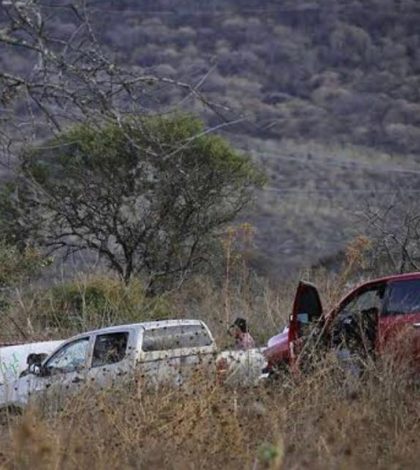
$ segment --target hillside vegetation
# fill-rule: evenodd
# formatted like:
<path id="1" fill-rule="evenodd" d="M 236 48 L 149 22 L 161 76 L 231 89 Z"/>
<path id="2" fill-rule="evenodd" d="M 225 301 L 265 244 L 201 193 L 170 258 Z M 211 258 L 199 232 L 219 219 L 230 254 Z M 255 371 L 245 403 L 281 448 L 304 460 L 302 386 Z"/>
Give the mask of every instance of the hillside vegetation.
<path id="1" fill-rule="evenodd" d="M 153 80 L 134 100 L 143 114 L 186 109 L 202 116 L 208 126 L 222 126 L 221 130 L 236 147 L 252 154 L 257 162 L 262 164 L 269 177 L 268 188 L 259 194 L 255 208 L 243 216 L 256 226 L 256 267 L 276 279 L 328 258 L 334 260 L 348 241 L 365 228 L 356 225 L 354 215 L 360 215 L 368 206 L 386 206 L 398 196 L 405 205 L 408 198 L 414 201 L 418 190 L 420 139 L 420 6 L 416 0 L 303 0 L 276 2 L 265 0 L 155 0 L 87 1 L 87 11 L 95 38 L 117 63 L 141 77 L 155 76 L 194 85 L 204 96 L 206 105 L 170 82 Z M 66 42 L 76 34 L 77 16 L 67 3 L 60 0 L 45 6 L 45 34 Z M 24 49 L 6 47 L 0 57 L 0 65 L 3 70 L 31 76 L 37 56 Z M 23 101 L 15 110 L 24 114 L 26 107 Z M 95 97 L 91 102 L 101 104 Z"/>
<path id="2" fill-rule="evenodd" d="M 196 83 L 208 74 L 200 87 L 209 99 L 222 103 L 232 110 L 224 114 L 232 118 L 235 114 L 247 116 L 247 122 L 238 131 L 260 137 L 311 139 L 349 143 L 382 148 L 391 152 L 420 153 L 420 39 L 419 35 L 420 5 L 414 0 L 354 0 L 302 0 L 281 2 L 244 0 L 205 1 L 185 0 L 129 1 L 114 1 L 90 2 L 93 21 L 106 44 L 117 52 L 118 61 L 133 64 L 141 70 Z M 160 89 L 155 95 L 157 101 L 171 103 L 171 92 Z"/>
<path id="3" fill-rule="evenodd" d="M 416 153 L 420 152 L 420 39 L 419 35 L 420 5 L 416 0 L 299 0 L 276 2 L 269 0 L 137 0 L 92 0 L 87 2 L 87 10 L 99 42 L 105 45 L 118 63 L 135 66 L 139 74 L 146 72 L 198 85 L 208 99 L 229 108 L 215 108 L 225 117 L 246 116 L 248 121 L 234 131 L 261 137 L 311 139 L 358 144 L 380 148 L 393 152 Z M 55 8 L 44 7 L 48 17 L 47 33 L 53 28 L 56 40 L 68 40 L 73 33 L 77 18 L 66 1 L 50 2 Z M 142 103 L 146 112 L 160 105 L 177 103 L 177 89 L 160 84 L 152 95 L 145 95 Z M 30 70 L 32 57 L 23 49 L 18 53 L 1 55 L 0 63 L 3 70 Z M 212 114 L 211 119 L 215 122 L 221 115 Z"/>

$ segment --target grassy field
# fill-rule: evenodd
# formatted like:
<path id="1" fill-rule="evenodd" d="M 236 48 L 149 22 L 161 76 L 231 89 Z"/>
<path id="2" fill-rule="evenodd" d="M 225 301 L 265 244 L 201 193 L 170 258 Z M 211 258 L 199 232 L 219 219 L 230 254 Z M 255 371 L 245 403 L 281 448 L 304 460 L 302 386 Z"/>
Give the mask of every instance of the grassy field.
<path id="1" fill-rule="evenodd" d="M 338 372 L 332 359 L 322 364 L 313 374 L 296 381 L 286 377 L 278 383 L 262 388 L 243 390 L 226 389 L 209 381 L 197 381 L 186 391 L 161 390 L 156 393 L 142 393 L 141 389 L 131 391 L 121 390 L 98 394 L 88 390 L 68 402 L 60 411 L 52 413 L 46 410 L 32 409 L 2 428 L 1 461 L 3 468 L 20 469 L 93 468 L 98 469 L 121 468 L 174 468 L 300 469 L 416 468 L 420 455 L 420 399 L 419 389 L 408 381 L 402 372 L 384 364 L 372 367 L 364 381 L 353 384 Z"/>
<path id="2" fill-rule="evenodd" d="M 312 373 L 300 377 L 285 375 L 277 383 L 248 389 L 232 389 L 216 383 L 215 377 L 196 377 L 187 389 L 147 391 L 140 385 L 100 393 L 87 389 L 55 410 L 52 405 L 29 409 L 21 416 L 12 418 L 1 428 L 0 465 L 6 469 L 141 468 L 198 469 L 205 468 L 260 469 L 303 469 L 416 468 L 420 457 L 420 388 L 403 369 L 386 360 L 370 364 L 364 378 L 358 382 L 341 371 L 332 354 L 318 363 Z M 180 290 L 151 301 L 142 295 L 140 285 L 135 283 L 125 286 L 109 276 L 96 274 L 52 287 L 22 289 L 7 313 L 14 318 L 15 326 L 3 316 L 2 333 L 19 340 L 16 324 L 31 338 L 59 338 L 94 327 L 149 318 L 176 317 L 202 318 L 208 323 L 221 347 L 229 347 L 231 340 L 226 334 L 226 326 L 237 314 L 247 317 L 258 344 L 262 345 L 285 324 L 294 297 L 295 279 L 274 289 L 240 265 L 219 286 L 198 277 Z M 357 271 L 357 257 L 353 256 L 340 276 L 314 271 L 306 275 L 322 288 L 326 308 L 336 301 Z"/>

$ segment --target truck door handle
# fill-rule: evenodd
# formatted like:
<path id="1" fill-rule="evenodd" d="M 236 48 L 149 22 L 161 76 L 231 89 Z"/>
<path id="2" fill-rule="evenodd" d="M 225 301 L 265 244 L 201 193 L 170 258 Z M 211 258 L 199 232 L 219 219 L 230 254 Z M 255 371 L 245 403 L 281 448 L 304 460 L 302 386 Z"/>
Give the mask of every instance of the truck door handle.
<path id="1" fill-rule="evenodd" d="M 72 381 L 72 383 L 81 383 L 85 381 L 83 379 L 79 377 L 75 377 Z"/>

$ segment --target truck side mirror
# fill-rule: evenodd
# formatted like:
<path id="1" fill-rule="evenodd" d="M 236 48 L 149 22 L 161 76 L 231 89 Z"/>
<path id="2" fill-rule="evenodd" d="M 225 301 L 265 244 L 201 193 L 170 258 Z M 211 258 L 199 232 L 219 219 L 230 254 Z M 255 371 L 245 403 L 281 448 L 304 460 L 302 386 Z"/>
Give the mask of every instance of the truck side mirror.
<path id="1" fill-rule="evenodd" d="M 45 353 L 32 353 L 27 356 L 27 361 L 26 361 L 28 366 L 26 370 L 21 373 L 21 377 L 26 375 L 31 374 L 39 376 L 43 376 L 47 375 L 44 368 L 42 366 L 43 361 L 49 355 Z"/>
<path id="2" fill-rule="evenodd" d="M 299 323 L 304 324 L 308 324 L 309 322 L 309 314 L 307 313 L 298 313 L 297 318 Z"/>
<path id="3" fill-rule="evenodd" d="M 37 353 L 32 353 L 27 356 L 27 363 L 28 367 L 35 366 L 36 366 L 40 367 L 42 363 L 47 356 L 47 355 L 48 354 L 44 353 L 35 354 Z"/>

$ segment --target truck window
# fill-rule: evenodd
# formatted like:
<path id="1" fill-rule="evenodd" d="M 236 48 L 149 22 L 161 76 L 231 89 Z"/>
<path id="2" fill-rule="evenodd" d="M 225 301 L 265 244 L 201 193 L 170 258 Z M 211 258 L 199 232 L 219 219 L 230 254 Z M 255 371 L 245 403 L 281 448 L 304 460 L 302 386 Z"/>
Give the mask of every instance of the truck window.
<path id="1" fill-rule="evenodd" d="M 93 352 L 92 367 L 97 367 L 116 363 L 121 361 L 125 356 L 127 348 L 128 336 L 128 332 L 116 332 L 118 333 L 113 333 L 98 335 L 96 338 Z"/>
<path id="2" fill-rule="evenodd" d="M 373 351 L 377 335 L 378 318 L 383 309 L 383 301 L 386 290 L 386 284 L 381 283 L 368 287 L 362 287 L 351 295 L 340 307 L 333 321 L 331 328 L 331 336 L 332 344 L 337 347 L 344 346 L 351 351 L 364 354 Z"/>
<path id="3" fill-rule="evenodd" d="M 50 358 L 46 364 L 45 367 L 49 374 L 66 373 L 77 371 L 85 367 L 87 353 L 89 342 L 89 337 L 85 337 L 74 341 L 65 345 Z"/>
<path id="4" fill-rule="evenodd" d="M 384 315 L 386 316 L 397 315 L 401 315 L 413 313 L 420 313 L 420 280 L 416 279 L 415 280 L 411 280 L 395 282 L 390 285 L 386 303 L 385 302 Z"/>
<path id="5" fill-rule="evenodd" d="M 164 327 L 149 329 L 144 331 L 143 339 L 142 350 L 147 352 L 169 350 L 184 348 L 189 348 L 209 346 L 213 344 L 213 342 L 204 326 L 200 325 L 177 325 L 175 326 Z"/>
<path id="6" fill-rule="evenodd" d="M 378 314 L 382 310 L 382 306 L 385 290 L 385 284 L 381 284 L 362 291 L 355 296 L 350 300 L 343 305 L 338 313 L 339 316 L 342 312 L 349 316 L 349 314 L 356 315 L 361 312 L 373 309 L 377 309 Z"/>

